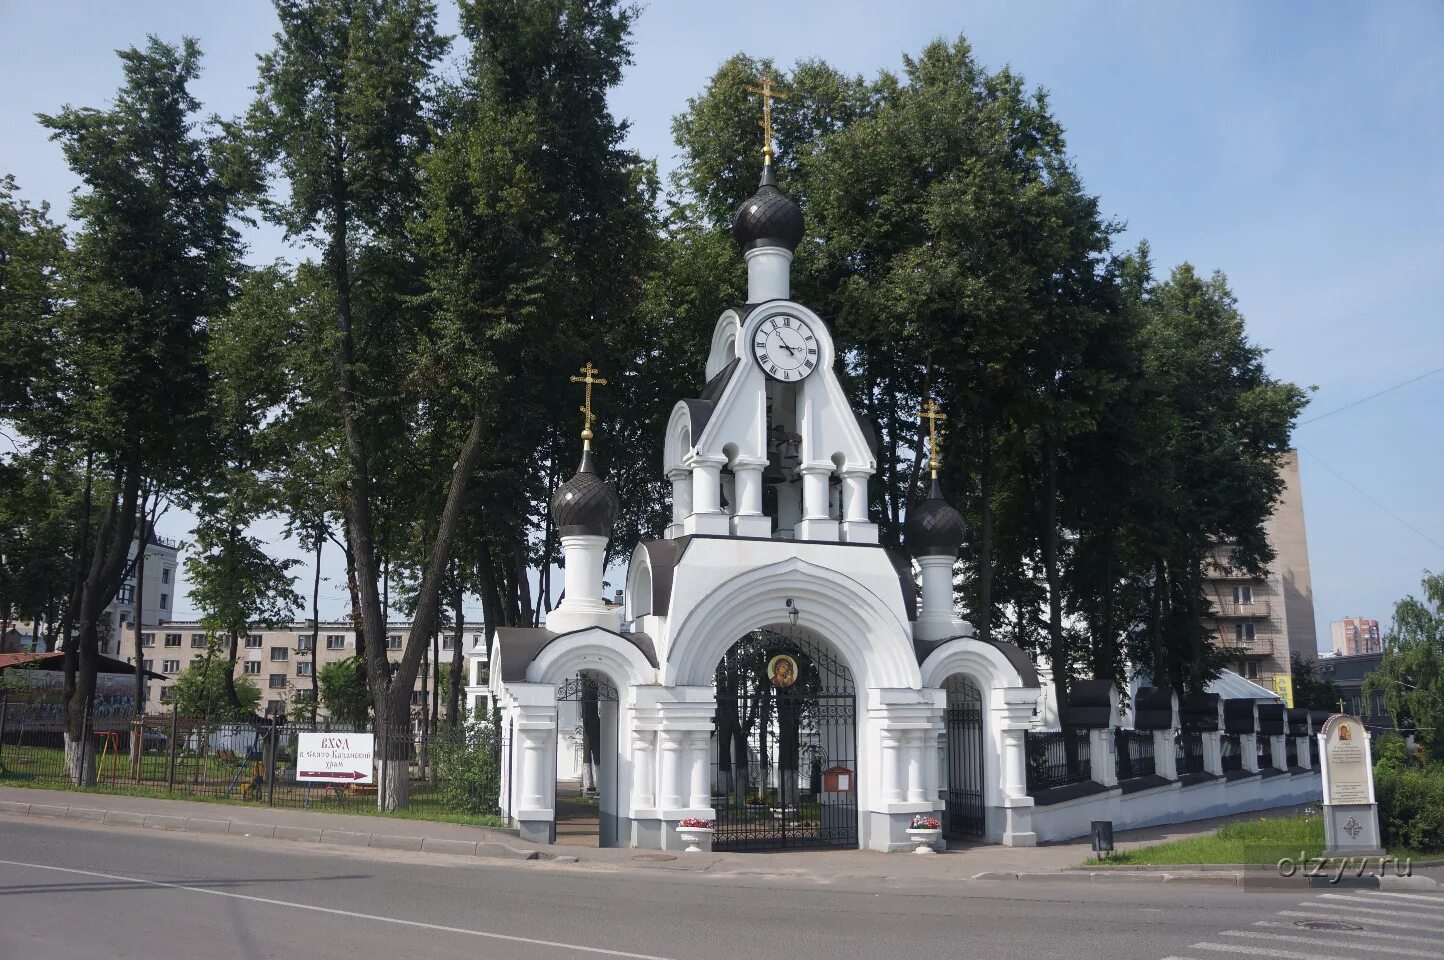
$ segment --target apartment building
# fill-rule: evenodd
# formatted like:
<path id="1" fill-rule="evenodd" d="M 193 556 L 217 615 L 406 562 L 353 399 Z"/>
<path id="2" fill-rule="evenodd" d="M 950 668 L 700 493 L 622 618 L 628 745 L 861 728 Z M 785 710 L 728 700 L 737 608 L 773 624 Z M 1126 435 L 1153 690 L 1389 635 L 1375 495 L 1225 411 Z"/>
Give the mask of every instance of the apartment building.
<path id="1" fill-rule="evenodd" d="M 1290 654 L 1295 651 L 1304 659 L 1318 658 L 1315 616 L 1297 451 L 1289 451 L 1279 468 L 1285 484 L 1277 506 L 1265 529 L 1276 556 L 1266 572 L 1256 577 L 1231 563 L 1231 549 L 1225 544 L 1216 548 L 1211 569 L 1207 571 L 1205 589 L 1216 614 L 1209 624 L 1217 633 L 1219 643 L 1242 650 L 1240 660 L 1230 666 L 1236 673 L 1273 690 L 1291 700 Z"/>
<path id="2" fill-rule="evenodd" d="M 1337 656 L 1356 656 L 1381 653 L 1383 648 L 1379 622 L 1375 619 L 1353 618 L 1331 622 L 1331 651 Z"/>
<path id="3" fill-rule="evenodd" d="M 135 567 L 131 566 L 131 575 L 124 581 L 116 598 L 103 612 L 100 635 L 101 654 L 123 658 L 134 656 L 134 625 L 136 621 L 138 599 L 141 628 L 157 627 L 169 619 L 175 607 L 178 559 L 178 546 L 175 540 L 154 534 L 146 547 L 143 575 L 138 590 Z M 133 565 L 139 543 L 138 539 L 131 546 L 129 558 Z"/>
<path id="4" fill-rule="evenodd" d="M 258 710 L 270 714 L 288 712 L 298 693 L 312 691 L 312 639 L 319 633 L 314 666 L 318 672 L 330 663 L 357 655 L 356 634 L 349 621 L 322 621 L 318 632 L 309 621 L 295 621 L 276 628 L 258 628 L 241 639 L 235 673 L 256 683 L 263 696 Z M 172 679 L 191 663 L 207 655 L 207 633 L 203 625 L 194 621 L 171 621 L 141 635 L 146 667 L 168 675 L 168 681 L 151 681 L 146 700 L 153 705 L 167 703 Z M 461 632 L 466 656 L 486 658 L 484 624 L 467 622 Z M 410 622 L 398 621 L 387 624 L 387 648 L 393 660 L 399 660 Z M 444 630 L 439 639 L 441 663 L 450 665 L 455 635 Z M 419 674 L 413 692 L 413 702 L 420 706 L 424 682 Z"/>

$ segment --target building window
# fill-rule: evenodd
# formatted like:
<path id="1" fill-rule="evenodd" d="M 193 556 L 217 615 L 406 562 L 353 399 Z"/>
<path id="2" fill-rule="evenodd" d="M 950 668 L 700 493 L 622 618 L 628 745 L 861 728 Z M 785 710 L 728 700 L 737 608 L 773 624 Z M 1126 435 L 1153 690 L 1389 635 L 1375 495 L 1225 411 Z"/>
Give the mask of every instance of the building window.
<path id="1" fill-rule="evenodd" d="M 190 646 L 194 649 L 204 649 L 207 645 L 207 635 L 202 633 L 191 633 Z"/>
<path id="2" fill-rule="evenodd" d="M 168 633 L 164 635 L 164 647 L 180 647 L 182 643 L 182 635 L 178 633 Z"/>
<path id="3" fill-rule="evenodd" d="M 163 661 L 162 672 L 168 674 L 176 673 L 180 671 L 181 667 L 179 659 L 169 659 Z"/>
<path id="4" fill-rule="evenodd" d="M 159 698 L 162 703 L 169 702 L 171 695 L 171 687 L 160 687 Z"/>
<path id="5" fill-rule="evenodd" d="M 1252 585 L 1235 585 L 1233 589 L 1235 603 L 1244 604 L 1249 604 L 1253 602 Z"/>
<path id="6" fill-rule="evenodd" d="M 168 594 L 164 593 L 161 593 L 159 599 L 159 609 L 167 609 L 168 599 Z"/>
<path id="7" fill-rule="evenodd" d="M 298 661 L 296 664 L 296 673 L 298 677 L 308 677 L 312 675 L 312 664 L 308 661 Z"/>
<path id="8" fill-rule="evenodd" d="M 326 650 L 341 650 L 345 648 L 345 635 L 328 635 L 326 638 Z"/>
<path id="9" fill-rule="evenodd" d="M 260 648 L 262 645 L 262 636 L 259 634 L 247 634 L 245 642 L 245 648 Z"/>
<path id="10" fill-rule="evenodd" d="M 285 674 L 270 674 L 268 678 L 268 687 L 271 689 L 285 689 L 287 682 L 287 678 Z"/>
<path id="11" fill-rule="evenodd" d="M 309 652 L 312 648 L 312 636 L 297 636 L 297 652 Z"/>
<path id="12" fill-rule="evenodd" d="M 276 716 L 283 716 L 285 712 L 285 701 L 272 699 L 267 701 L 267 706 L 266 711 L 267 715 Z"/>
<path id="13" fill-rule="evenodd" d="M 420 706 L 424 705 L 426 695 L 424 691 L 418 690 L 413 690 L 411 700 L 412 706 Z"/>
<path id="14" fill-rule="evenodd" d="M 259 675 L 261 672 L 261 661 L 245 661 L 243 665 L 243 673 L 250 675 Z"/>
<path id="15" fill-rule="evenodd" d="M 121 587 L 117 597 L 118 602 L 124 604 L 130 604 L 134 602 L 134 586 L 130 584 L 126 584 Z"/>
<path id="16" fill-rule="evenodd" d="M 162 584 L 169 585 L 171 581 L 171 568 L 167 567 L 162 567 Z"/>
<path id="17" fill-rule="evenodd" d="M 1235 638 L 1237 642 L 1241 643 L 1254 641 L 1256 636 L 1254 623 L 1239 623 L 1234 625 Z"/>
<path id="18" fill-rule="evenodd" d="M 289 649 L 285 647 L 272 647 L 270 650 L 270 660 L 274 662 L 285 661 L 289 660 Z"/>
<path id="19" fill-rule="evenodd" d="M 455 639 L 454 635 L 444 635 L 441 640 L 441 649 L 445 651 L 449 651 L 453 649 L 455 645 Z"/>
<path id="20" fill-rule="evenodd" d="M 387 650 L 402 650 L 402 637 L 399 635 L 388 635 L 387 640 Z"/>
<path id="21" fill-rule="evenodd" d="M 149 659 L 143 659 L 142 664 L 143 670 L 148 672 L 153 670 L 153 660 Z"/>

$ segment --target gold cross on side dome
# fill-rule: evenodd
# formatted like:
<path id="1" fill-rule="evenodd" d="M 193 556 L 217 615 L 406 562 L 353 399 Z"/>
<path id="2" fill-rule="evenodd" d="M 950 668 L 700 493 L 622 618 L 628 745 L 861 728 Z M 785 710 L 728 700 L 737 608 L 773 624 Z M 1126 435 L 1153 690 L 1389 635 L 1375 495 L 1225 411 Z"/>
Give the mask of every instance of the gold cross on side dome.
<path id="1" fill-rule="evenodd" d="M 936 403 L 930 397 L 916 416 L 928 420 L 929 440 L 929 465 L 932 478 L 936 479 L 940 463 L 939 449 L 941 442 L 938 429 L 938 421 L 947 420 L 947 415 L 941 412 Z"/>
<path id="2" fill-rule="evenodd" d="M 589 360 L 580 371 L 584 376 L 571 376 L 570 381 L 574 383 L 585 383 L 585 401 L 583 406 L 578 408 L 580 412 L 584 412 L 584 426 L 580 436 L 584 442 L 584 450 L 590 450 L 590 442 L 593 437 L 591 425 L 596 416 L 591 411 L 592 401 L 592 389 L 593 385 L 604 386 L 608 384 L 607 379 L 594 376 L 601 371 L 593 367 Z"/>
<path id="3" fill-rule="evenodd" d="M 770 72 L 764 68 L 762 75 L 760 87 L 749 85 L 745 88 L 748 92 L 761 95 L 763 106 L 763 118 L 759 123 L 764 132 L 764 146 L 763 151 L 764 165 L 770 165 L 774 153 L 772 145 L 773 138 L 772 115 L 771 106 L 774 99 L 788 99 L 787 95 L 775 91 L 771 86 Z"/>

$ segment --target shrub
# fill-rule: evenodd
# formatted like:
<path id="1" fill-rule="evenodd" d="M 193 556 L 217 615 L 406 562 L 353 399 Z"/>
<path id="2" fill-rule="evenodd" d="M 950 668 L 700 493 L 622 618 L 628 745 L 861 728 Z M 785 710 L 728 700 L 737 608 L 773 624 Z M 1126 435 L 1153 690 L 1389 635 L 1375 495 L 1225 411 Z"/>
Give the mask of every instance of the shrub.
<path id="1" fill-rule="evenodd" d="M 1436 762 L 1421 766 L 1407 766 L 1391 757 L 1375 765 L 1376 796 L 1379 804 L 1380 825 L 1385 844 L 1391 847 L 1420 851 L 1444 851 L 1444 763 Z"/>
<path id="2" fill-rule="evenodd" d="M 467 723 L 454 733 L 438 737 L 433 746 L 433 755 L 444 803 L 450 811 L 475 815 L 497 814 L 500 786 L 500 753 L 494 727 L 491 723 L 473 721 Z"/>

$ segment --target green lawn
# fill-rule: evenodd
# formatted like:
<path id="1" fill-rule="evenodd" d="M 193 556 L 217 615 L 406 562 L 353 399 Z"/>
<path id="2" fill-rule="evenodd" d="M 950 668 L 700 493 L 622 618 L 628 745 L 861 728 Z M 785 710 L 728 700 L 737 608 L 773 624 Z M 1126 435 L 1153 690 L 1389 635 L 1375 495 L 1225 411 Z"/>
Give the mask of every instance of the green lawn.
<path id="1" fill-rule="evenodd" d="M 1264 818 L 1227 824 L 1211 834 L 1129 849 L 1115 853 L 1106 860 L 1089 859 L 1086 865 L 1166 865 L 1203 864 L 1274 865 L 1282 858 L 1318 857 L 1324 849 L 1323 819 L 1319 814 L 1298 817 Z M 1418 860 L 1430 856 L 1429 851 L 1389 850 L 1391 855 Z"/>

